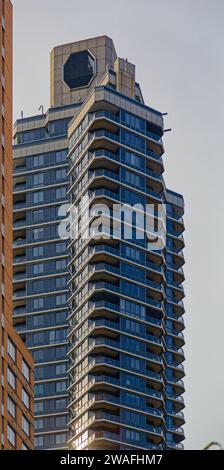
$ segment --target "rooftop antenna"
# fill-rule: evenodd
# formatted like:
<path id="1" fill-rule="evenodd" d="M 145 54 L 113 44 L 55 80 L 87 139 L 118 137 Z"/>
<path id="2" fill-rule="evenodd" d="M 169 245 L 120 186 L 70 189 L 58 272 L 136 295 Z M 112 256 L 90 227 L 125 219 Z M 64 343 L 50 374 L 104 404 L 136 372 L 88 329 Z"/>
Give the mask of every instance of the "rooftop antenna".
<path id="1" fill-rule="evenodd" d="M 38 109 L 39 112 L 41 109 L 42 116 L 44 113 L 44 109 L 43 105 L 40 105 L 40 107 Z"/>
<path id="2" fill-rule="evenodd" d="M 24 117 L 24 113 L 22 109 L 21 111 L 21 119 L 25 118 Z"/>

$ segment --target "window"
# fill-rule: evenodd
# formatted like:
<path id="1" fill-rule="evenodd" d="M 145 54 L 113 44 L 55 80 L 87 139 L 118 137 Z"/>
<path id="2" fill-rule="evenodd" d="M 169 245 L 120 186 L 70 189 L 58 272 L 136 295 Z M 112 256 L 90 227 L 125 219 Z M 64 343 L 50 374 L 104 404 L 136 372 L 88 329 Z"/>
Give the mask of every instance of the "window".
<path id="1" fill-rule="evenodd" d="M 36 167 L 40 167 L 44 165 L 44 155 L 36 155 L 38 156 L 34 156 L 33 159 L 33 166 Z"/>
<path id="2" fill-rule="evenodd" d="M 33 232 L 33 236 L 34 240 L 37 240 L 43 238 L 44 234 L 44 228 L 36 228 L 38 229 L 34 229 Z"/>
<path id="3" fill-rule="evenodd" d="M 59 277 L 61 278 L 56 278 L 56 288 L 62 288 L 67 286 L 67 278 L 65 277 Z"/>
<path id="4" fill-rule="evenodd" d="M 16 415 L 16 406 L 14 402 L 11 398 L 12 397 L 8 396 L 7 403 L 7 407 L 8 411 L 13 418 L 15 419 Z"/>
<path id="5" fill-rule="evenodd" d="M 65 135 L 67 134 L 68 124 L 69 119 L 62 119 L 52 122 L 49 123 L 48 128 L 49 136 L 52 137 L 58 135 Z"/>
<path id="6" fill-rule="evenodd" d="M 22 361 L 22 372 L 24 376 L 29 383 L 30 380 L 30 370 L 27 364 L 23 359 Z"/>
<path id="7" fill-rule="evenodd" d="M 142 138 L 135 135 L 135 134 L 127 132 L 122 129 L 121 132 L 121 143 L 125 145 L 135 149 L 143 153 L 144 153 L 145 149 L 145 139 Z"/>
<path id="8" fill-rule="evenodd" d="M 56 373 L 57 377 L 58 375 L 62 375 L 66 374 L 67 368 L 66 364 L 58 364 L 60 365 L 56 365 Z"/>
<path id="9" fill-rule="evenodd" d="M 57 411 L 66 409 L 67 404 L 65 399 L 59 399 L 55 401 L 55 408 Z"/>
<path id="10" fill-rule="evenodd" d="M 67 151 L 63 150 L 65 151 L 57 151 L 56 154 L 56 163 L 58 163 L 65 162 L 66 160 L 67 155 Z"/>
<path id="11" fill-rule="evenodd" d="M 9 385 L 15 390 L 16 388 L 16 378 L 14 374 L 11 370 L 12 369 L 8 368 L 7 373 L 7 377 Z"/>
<path id="12" fill-rule="evenodd" d="M 43 401 L 37 401 L 39 402 L 35 402 L 35 413 L 38 413 L 36 414 L 42 413 L 44 408 L 43 403 Z"/>
<path id="13" fill-rule="evenodd" d="M 126 439 L 130 441 L 138 441 L 139 443 L 140 439 L 140 433 L 133 431 L 127 430 L 125 431 L 126 435 Z"/>
<path id="14" fill-rule="evenodd" d="M 22 388 L 22 400 L 26 407 L 29 409 L 29 403 L 30 401 L 29 396 L 28 394 L 24 388 Z"/>
<path id="15" fill-rule="evenodd" d="M 33 306 L 34 310 L 39 310 L 37 309 L 43 308 L 44 304 L 44 302 L 43 298 L 36 298 L 38 299 L 34 299 L 33 302 Z"/>
<path id="16" fill-rule="evenodd" d="M 13 360 L 14 362 L 16 358 L 16 349 L 14 345 L 8 336 L 8 343 L 7 347 L 8 345 L 7 351 L 8 349 L 8 353 Z"/>
<path id="17" fill-rule="evenodd" d="M 42 246 L 37 246 L 39 247 L 34 247 L 33 250 L 33 256 L 35 257 L 39 257 L 44 255 L 44 247 Z M 36 211 L 34 212 L 38 212 L 40 211 Z M 41 210 L 40 212 L 42 212 Z"/>
<path id="18" fill-rule="evenodd" d="M 42 173 L 38 173 L 40 174 L 35 174 L 33 177 L 33 183 L 35 186 L 38 185 L 44 184 L 44 174 Z"/>
<path id="19" fill-rule="evenodd" d="M 144 158 L 137 155 L 131 152 L 126 151 L 122 151 L 121 156 L 122 161 L 125 163 L 129 166 L 140 170 L 143 171 L 145 170 L 145 162 Z"/>
<path id="20" fill-rule="evenodd" d="M 38 419 L 36 420 L 35 421 L 35 431 L 39 431 L 43 429 L 44 424 L 43 419 Z"/>
<path id="21" fill-rule="evenodd" d="M 33 326 L 36 327 L 44 326 L 44 319 L 43 315 L 37 315 L 33 317 Z"/>
<path id="22" fill-rule="evenodd" d="M 37 264 L 33 265 L 33 274 L 37 275 L 38 274 L 42 274 L 44 271 L 44 265 L 42 262 L 41 264 Z"/>
<path id="23" fill-rule="evenodd" d="M 8 423 L 7 430 L 7 438 L 10 443 L 15 447 L 15 433 L 11 426 Z"/>
<path id="24" fill-rule="evenodd" d="M 30 424 L 28 420 L 26 419 L 24 415 L 22 417 L 22 428 L 23 430 L 26 434 L 28 437 L 30 434 Z"/>
<path id="25" fill-rule="evenodd" d="M 62 259 L 64 260 L 57 260 L 56 263 L 56 270 L 65 271 L 66 271 L 67 266 L 67 262 L 66 259 Z"/>
<path id="26" fill-rule="evenodd" d="M 65 180 L 67 175 L 66 169 L 58 169 L 60 170 L 56 170 L 56 181 L 58 181 Z"/>
<path id="27" fill-rule="evenodd" d="M 36 223 L 42 221 L 44 221 L 44 213 L 43 209 L 39 209 L 41 210 L 37 210 L 33 211 L 33 222 Z"/>
<path id="28" fill-rule="evenodd" d="M 58 428 L 62 428 L 66 427 L 67 421 L 67 420 L 66 416 L 57 416 L 55 420 L 55 426 Z"/>
<path id="29" fill-rule="evenodd" d="M 43 436 L 37 436 L 39 437 L 35 437 L 35 447 L 43 447 L 44 442 L 43 441 Z"/>
<path id="30" fill-rule="evenodd" d="M 56 199 L 62 199 L 66 198 L 67 193 L 67 189 L 64 185 L 64 187 L 58 188 L 56 190 Z"/>
<path id="31" fill-rule="evenodd" d="M 67 295 L 60 295 L 56 296 L 56 306 L 62 305 L 66 304 L 67 299 L 66 296 Z"/>
<path id="32" fill-rule="evenodd" d="M 130 171 L 126 170 L 123 172 L 123 178 L 124 182 L 130 186 L 135 187 L 140 189 L 144 189 L 144 177 L 138 175 Z"/>
<path id="33" fill-rule="evenodd" d="M 57 243 L 56 246 L 56 254 L 62 254 L 66 252 L 66 243 L 64 242 L 60 243 Z"/>
<path id="34" fill-rule="evenodd" d="M 56 434 L 56 444 L 62 444 L 66 443 L 67 437 L 68 436 L 64 433 L 60 434 Z"/>
<path id="35" fill-rule="evenodd" d="M 34 192 L 33 195 L 33 200 L 34 204 L 42 203 L 44 200 L 44 195 L 43 191 L 37 191 L 39 192 Z"/>
<path id="36" fill-rule="evenodd" d="M 145 318 L 146 312 L 145 307 L 140 305 L 133 302 L 128 301 L 121 299 L 120 304 L 121 309 L 122 313 L 125 313 L 131 316 Z"/>
<path id="37" fill-rule="evenodd" d="M 95 73 L 95 60 L 91 53 L 87 49 L 82 51 L 76 52 L 71 54 L 64 65 L 63 74 L 63 78 L 68 87 L 71 89 L 83 87 L 88 85 L 92 79 Z"/>
<path id="38" fill-rule="evenodd" d="M 64 392 L 66 390 L 67 386 L 65 381 L 61 382 L 56 382 L 56 392 Z"/>

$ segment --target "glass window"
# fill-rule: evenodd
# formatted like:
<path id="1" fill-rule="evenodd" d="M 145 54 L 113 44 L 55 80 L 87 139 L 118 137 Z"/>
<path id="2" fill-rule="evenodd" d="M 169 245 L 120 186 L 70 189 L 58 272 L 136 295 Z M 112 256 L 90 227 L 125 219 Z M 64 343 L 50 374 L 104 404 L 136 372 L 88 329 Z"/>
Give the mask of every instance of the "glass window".
<path id="1" fill-rule="evenodd" d="M 61 295 L 56 296 L 56 304 L 57 306 L 66 304 L 67 300 L 67 299 L 65 294 Z"/>
<path id="2" fill-rule="evenodd" d="M 64 180 L 66 179 L 67 173 L 66 169 L 58 169 L 60 170 L 56 170 L 56 179 L 57 181 Z"/>
<path id="3" fill-rule="evenodd" d="M 16 406 L 14 402 L 11 398 L 12 397 L 8 396 L 7 403 L 7 407 L 8 411 L 13 418 L 15 419 L 16 415 Z"/>
<path id="4" fill-rule="evenodd" d="M 22 417 L 22 427 L 23 431 L 27 434 L 28 437 L 30 434 L 30 424 L 28 420 L 26 419 L 24 415 Z"/>
<path id="5" fill-rule="evenodd" d="M 66 409 L 67 404 L 65 399 L 59 399 L 55 401 L 55 408 L 57 411 L 60 410 Z"/>
<path id="6" fill-rule="evenodd" d="M 70 55 L 64 66 L 63 77 L 65 82 L 71 90 L 72 89 L 87 86 L 94 75 L 95 71 L 95 60 L 88 50 L 77 52 L 70 54 Z"/>
<path id="7" fill-rule="evenodd" d="M 44 184 L 44 175 L 43 173 L 40 173 L 33 175 L 33 183 L 35 186 L 38 185 Z"/>
<path id="8" fill-rule="evenodd" d="M 63 433 L 61 434 L 56 434 L 56 444 L 62 444 L 66 443 L 67 438 L 67 434 Z"/>
<path id="9" fill-rule="evenodd" d="M 7 438 L 10 443 L 15 447 L 15 432 L 12 427 L 8 424 L 7 427 Z"/>
<path id="10" fill-rule="evenodd" d="M 145 170 L 145 162 L 144 158 L 137 155 L 131 152 L 121 150 L 121 161 L 122 161 L 129 166 L 137 169 L 143 171 Z"/>
<path id="11" fill-rule="evenodd" d="M 41 308 L 43 308 L 44 304 L 44 299 L 42 298 L 36 298 L 38 299 L 34 299 L 33 302 L 33 307 L 36 311 L 37 310 Z"/>
<path id="12" fill-rule="evenodd" d="M 65 252 L 66 252 L 66 243 L 64 242 L 60 243 L 57 243 L 56 246 L 56 252 L 57 254 L 61 254 Z"/>
<path id="13" fill-rule="evenodd" d="M 10 370 L 12 369 L 8 368 L 7 373 L 7 378 L 8 382 L 13 389 L 15 390 L 16 388 L 16 379 L 15 374 Z"/>
<path id="14" fill-rule="evenodd" d="M 43 436 L 38 436 L 36 437 L 35 438 L 35 447 L 43 447 L 44 443 L 43 438 Z"/>
<path id="15" fill-rule="evenodd" d="M 29 367 L 25 361 L 23 359 L 22 362 L 22 372 L 28 383 L 30 380 L 30 371 Z"/>
<path id="16" fill-rule="evenodd" d="M 39 419 L 35 420 L 35 431 L 39 431 L 43 429 L 43 425 L 44 425 L 43 419 Z"/>
<path id="17" fill-rule="evenodd" d="M 37 155 L 33 157 L 33 166 L 36 167 L 40 167 L 44 165 L 44 155 Z"/>
<path id="18" fill-rule="evenodd" d="M 61 151 L 57 151 L 56 154 L 56 163 L 58 163 L 65 162 L 66 160 L 67 155 L 67 151 L 65 150 Z"/>
<path id="19" fill-rule="evenodd" d="M 67 388 L 66 382 L 64 381 L 60 382 L 56 382 L 56 392 L 64 392 Z"/>
<path id="20" fill-rule="evenodd" d="M 64 199 L 66 197 L 67 193 L 67 189 L 64 185 L 64 187 L 58 188 L 56 190 L 56 197 L 57 201 L 59 199 Z"/>
<path id="21" fill-rule="evenodd" d="M 49 136 L 54 137 L 52 136 L 61 135 L 66 135 L 67 133 L 68 127 L 68 123 L 70 119 L 71 118 L 66 118 L 68 119 L 62 119 L 52 122 L 49 123 L 48 128 Z"/>
<path id="22" fill-rule="evenodd" d="M 30 403 L 29 403 L 30 401 L 29 396 L 25 389 L 23 387 L 22 389 L 22 400 L 26 407 L 29 409 L 30 405 L 29 407 Z"/>
<path id="23" fill-rule="evenodd" d="M 42 221 L 44 221 L 44 210 L 42 209 L 38 210 L 33 211 L 33 222 L 36 223 Z"/>
<path id="24" fill-rule="evenodd" d="M 34 229 L 33 232 L 33 239 L 36 240 L 43 238 L 44 234 L 44 228 L 36 228 L 38 229 Z"/>
<path id="25" fill-rule="evenodd" d="M 33 200 L 34 204 L 41 203 L 44 201 L 44 195 L 43 191 L 37 191 L 39 192 L 34 192 L 33 195 Z"/>
<path id="26" fill-rule="evenodd" d="M 35 402 L 35 413 L 38 413 L 36 414 L 42 413 L 44 408 L 43 403 L 43 401 L 37 401 L 39 402 Z"/>
<path id="27" fill-rule="evenodd" d="M 8 353 L 13 360 L 14 362 L 16 359 L 16 349 L 14 345 L 8 336 L 8 342 L 7 347 Z"/>
<path id="28" fill-rule="evenodd" d="M 44 254 L 44 247 L 42 246 L 37 246 L 39 247 L 34 247 L 33 250 L 33 256 L 36 257 L 43 256 Z M 37 212 L 39 212 L 38 210 Z"/>
<path id="29" fill-rule="evenodd" d="M 65 259 L 61 260 L 57 260 L 56 263 L 56 270 L 61 270 L 62 272 L 62 270 L 66 271 L 67 265 L 67 260 Z"/>
<path id="30" fill-rule="evenodd" d="M 42 263 L 37 264 L 33 265 L 33 274 L 37 275 L 38 274 L 42 274 L 44 271 L 44 264 Z"/>
<path id="31" fill-rule="evenodd" d="M 56 288 L 62 288 L 67 286 L 67 278 L 65 277 L 59 277 L 61 278 L 56 278 Z"/>
<path id="32" fill-rule="evenodd" d="M 58 364 L 60 365 L 56 365 L 56 373 L 57 377 L 59 375 L 65 375 L 67 371 L 67 367 L 66 364 Z"/>

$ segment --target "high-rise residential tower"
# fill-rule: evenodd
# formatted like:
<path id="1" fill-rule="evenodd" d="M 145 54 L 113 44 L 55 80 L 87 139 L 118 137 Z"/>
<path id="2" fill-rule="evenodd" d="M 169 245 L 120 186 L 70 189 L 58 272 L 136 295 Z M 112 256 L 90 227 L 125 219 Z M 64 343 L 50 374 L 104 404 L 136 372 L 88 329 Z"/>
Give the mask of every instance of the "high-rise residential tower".
<path id="1" fill-rule="evenodd" d="M 0 158 L 0 192 L 1 196 L 0 209 L 0 325 L 0 344 L 1 350 L 0 373 L 1 377 L 0 394 L 1 409 L 0 414 L 0 427 L 1 431 L 0 450 L 25 450 L 33 448 L 33 390 L 34 370 L 33 359 L 13 327 L 12 320 L 12 3 L 8 0 L 0 0 L 0 7 L 1 28 L 0 41 L 1 56 L 0 61 L 1 75 L 1 85 L 0 98 L 1 106 L 0 133 L 1 137 Z"/>
<path id="2" fill-rule="evenodd" d="M 74 206 L 74 215 L 69 227 L 75 226 L 76 232 L 72 232 L 68 247 L 69 253 L 69 373 L 70 377 L 69 396 L 69 446 L 79 449 L 181 449 L 184 436 L 182 425 L 184 421 L 183 412 L 183 343 L 183 274 L 182 267 L 184 260 L 182 249 L 184 245 L 182 233 L 184 229 L 182 216 L 184 211 L 183 197 L 167 189 L 162 175 L 164 170 L 162 156 L 164 152 L 162 139 L 164 126 L 162 114 L 144 104 L 140 87 L 135 80 L 135 66 L 126 60 L 117 58 L 113 43 L 109 38 L 100 38 L 73 44 L 68 51 L 61 47 L 55 54 L 55 65 L 58 71 L 63 70 L 64 85 L 58 88 L 57 102 L 61 104 L 80 95 L 84 102 L 80 110 L 69 125 L 69 151 L 70 201 Z M 146 207 L 150 207 L 146 225 L 140 230 Z M 122 211 L 123 217 L 118 217 Z"/>
<path id="3" fill-rule="evenodd" d="M 47 112 L 33 117 L 20 119 L 15 124 L 14 137 L 14 322 L 36 362 L 35 416 L 36 449 L 71 447 L 75 449 L 139 449 L 182 448 L 183 434 L 183 364 L 183 279 L 183 197 L 167 189 L 163 177 L 163 141 L 164 126 L 162 113 L 145 105 L 139 84 L 135 81 L 135 66 L 117 56 L 112 40 L 107 35 L 56 47 L 51 53 L 51 106 Z M 113 212 L 114 205 L 138 206 L 130 218 L 119 221 L 118 214 Z M 74 208 L 64 226 L 70 225 L 70 236 L 67 240 L 59 229 L 60 223 L 66 214 L 65 204 Z M 139 221 L 148 218 L 150 230 L 139 227 Z M 146 205 L 150 205 L 149 217 L 143 213 Z M 131 228 L 131 235 L 126 236 L 125 228 Z"/>

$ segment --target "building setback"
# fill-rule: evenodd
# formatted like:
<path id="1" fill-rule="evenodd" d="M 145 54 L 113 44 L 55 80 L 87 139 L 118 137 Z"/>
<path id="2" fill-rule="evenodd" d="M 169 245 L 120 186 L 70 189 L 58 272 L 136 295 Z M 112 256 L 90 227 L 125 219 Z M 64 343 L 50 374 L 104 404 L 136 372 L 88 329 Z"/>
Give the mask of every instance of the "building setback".
<path id="1" fill-rule="evenodd" d="M 45 114 L 17 120 L 14 130 L 14 235 L 14 284 L 13 307 L 15 326 L 35 359 L 35 444 L 37 449 L 59 448 L 88 449 L 181 449 L 184 437 L 183 394 L 184 329 L 183 282 L 183 225 L 184 202 L 182 196 L 167 189 L 163 177 L 163 117 L 161 113 L 145 105 L 139 84 L 135 81 L 135 66 L 126 60 L 118 58 L 112 40 L 105 36 L 55 47 L 51 54 L 51 106 Z M 118 230 L 116 216 L 111 217 L 113 204 L 154 204 L 156 208 L 156 222 L 166 229 L 166 234 L 158 237 L 158 243 L 166 242 L 155 250 L 143 231 L 139 240 L 135 226 L 131 237 L 125 238 L 123 229 L 129 224 L 123 224 L 120 236 L 94 237 L 94 230 L 86 239 L 79 230 L 78 238 L 63 239 L 59 237 L 58 227 L 65 214 L 61 205 L 72 203 L 77 209 L 85 196 L 89 198 L 92 219 L 97 229 L 97 202 L 109 210 L 102 214 L 102 236 L 105 224 Z M 166 219 L 162 219 L 166 206 Z M 140 208 L 133 223 L 141 213 Z"/>
<path id="2" fill-rule="evenodd" d="M 8 0 L 0 0 L 1 22 L 1 57 L 0 61 L 1 71 L 1 91 L 0 95 L 1 105 L 1 137 L 0 160 L 0 192 L 1 196 L 0 211 L 0 225 L 1 229 L 0 242 L 0 257 L 1 261 L 0 274 L 0 321 L 1 325 L 0 332 L 1 357 L 0 366 L 1 381 L 0 394 L 1 411 L 0 416 L 0 427 L 1 431 L 0 450 L 27 450 L 33 448 L 34 436 L 33 422 L 34 406 L 33 394 L 34 378 L 34 368 L 33 359 L 13 327 L 12 320 L 12 144 L 11 140 L 12 132 L 12 3 Z"/>

